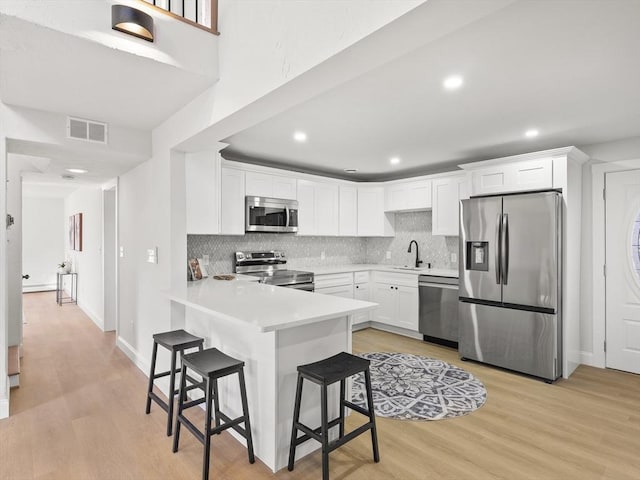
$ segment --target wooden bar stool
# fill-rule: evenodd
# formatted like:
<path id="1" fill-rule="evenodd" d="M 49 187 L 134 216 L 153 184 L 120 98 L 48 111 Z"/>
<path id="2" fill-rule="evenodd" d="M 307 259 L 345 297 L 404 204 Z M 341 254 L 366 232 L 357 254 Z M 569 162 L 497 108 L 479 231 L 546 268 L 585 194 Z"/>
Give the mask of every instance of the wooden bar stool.
<path id="1" fill-rule="evenodd" d="M 297 367 L 298 375 L 290 449 L 288 467 L 289 472 L 294 469 L 296 446 L 310 439 L 318 441 L 322 446 L 322 480 L 329 480 L 329 453 L 361 434 L 369 430 L 371 434 L 374 462 L 379 462 L 379 454 L 369 367 L 371 361 L 345 352 L 341 353 L 320 361 Z M 303 383 L 304 378 L 321 386 L 321 426 L 315 430 L 299 422 Z M 364 372 L 367 397 L 367 410 L 345 399 L 346 387 L 345 383 L 346 379 L 360 372 Z M 340 381 L 340 411 L 338 417 L 330 421 L 328 419 L 327 392 L 328 386 Z M 368 422 L 345 435 L 344 430 L 344 410 L 345 406 L 369 418 Z M 330 443 L 328 434 L 330 427 L 339 426 L 339 435 L 338 439 Z M 298 429 L 305 434 L 297 438 Z"/>
<path id="2" fill-rule="evenodd" d="M 203 468 L 203 480 L 208 480 L 211 436 L 220 433 L 228 428 L 232 428 L 246 439 L 249 463 L 253 464 L 255 460 L 253 448 L 244 374 L 244 362 L 228 356 L 213 347 L 204 351 L 187 354 L 182 356 L 182 370 L 173 448 L 174 453 L 178 451 L 180 428 L 182 424 L 204 445 Z M 217 379 L 236 373 L 238 374 L 243 413 L 240 417 L 232 419 L 220 411 L 218 396 Z M 203 378 L 201 386 L 206 394 L 203 398 L 190 401 L 186 401 L 186 392 L 187 368 Z M 206 403 L 205 423 L 204 432 L 200 431 L 191 421 L 184 416 L 184 410 L 198 405 Z M 215 428 L 211 427 L 212 412 L 215 420 Z M 244 423 L 245 428 L 239 427 L 240 423 Z"/>
<path id="3" fill-rule="evenodd" d="M 183 357 L 185 349 L 198 348 L 201 352 L 203 348 L 204 339 L 193 335 L 182 329 L 178 330 L 155 334 L 153 336 L 154 341 L 149 379 L 145 414 L 150 414 L 151 404 L 152 399 L 168 414 L 167 427 L 167 436 L 171 436 L 172 432 L 174 401 L 174 395 L 178 392 L 175 387 L 175 374 L 180 373 L 180 369 L 176 369 L 176 358 L 178 353 Z M 171 351 L 171 370 L 155 374 L 158 344 Z M 153 392 L 154 379 L 170 376 L 168 402 L 166 402 Z M 200 382 L 192 378 L 187 379 L 191 382 L 190 389 L 199 387 Z"/>

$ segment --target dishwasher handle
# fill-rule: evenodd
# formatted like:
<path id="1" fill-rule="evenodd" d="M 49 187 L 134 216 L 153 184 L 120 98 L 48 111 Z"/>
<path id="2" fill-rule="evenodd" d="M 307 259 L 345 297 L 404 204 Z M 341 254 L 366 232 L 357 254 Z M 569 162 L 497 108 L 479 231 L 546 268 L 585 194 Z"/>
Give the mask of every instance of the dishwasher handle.
<path id="1" fill-rule="evenodd" d="M 435 283 L 424 282 L 419 282 L 418 285 L 419 287 L 423 287 L 442 288 L 447 289 L 458 290 L 459 288 L 458 284 Z"/>

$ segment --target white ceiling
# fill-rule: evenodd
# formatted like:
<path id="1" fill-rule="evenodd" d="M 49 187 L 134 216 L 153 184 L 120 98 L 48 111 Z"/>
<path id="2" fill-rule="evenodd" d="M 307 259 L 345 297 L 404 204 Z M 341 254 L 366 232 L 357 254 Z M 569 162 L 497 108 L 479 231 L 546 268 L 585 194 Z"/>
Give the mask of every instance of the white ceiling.
<path id="1" fill-rule="evenodd" d="M 81 37 L 60 32 L 11 16 L 0 14 L 0 100 L 6 104 L 100 121 L 124 129 L 131 129 L 133 137 L 150 131 L 212 84 L 214 79 L 183 68 L 130 53 Z M 15 154 L 13 160 L 28 169 L 23 178 L 25 184 L 34 184 L 26 191 L 35 192 L 39 190 L 53 192 L 42 185 L 58 185 L 62 188 L 54 196 L 76 186 L 101 184 L 126 172 L 149 157 L 110 151 L 109 147 L 92 149 L 85 141 L 58 145 L 21 141 L 10 141 L 8 151 Z M 90 171 L 70 181 L 61 179 L 69 167 L 84 168 Z M 20 163 L 21 156 L 42 158 L 35 168 L 29 161 Z"/>
<path id="2" fill-rule="evenodd" d="M 353 179 L 374 179 L 393 178 L 449 168 L 459 163 L 570 145 L 584 145 L 640 135 L 640 27 L 640 0 L 581 1 L 556 0 L 552 2 L 521 1 L 415 51 L 266 121 L 222 140 L 230 145 L 226 152 L 229 158 L 251 158 L 280 166 L 344 176 L 343 168 L 358 168 Z M 464 76 L 465 85 L 457 91 L 443 91 L 443 78 L 454 73 Z M 301 144 L 292 140 L 294 130 L 304 130 L 308 135 L 308 142 Z M 524 132 L 530 128 L 539 128 L 540 134 L 536 139 L 524 139 Z M 399 156 L 402 162 L 393 168 L 389 163 L 390 156 Z"/>

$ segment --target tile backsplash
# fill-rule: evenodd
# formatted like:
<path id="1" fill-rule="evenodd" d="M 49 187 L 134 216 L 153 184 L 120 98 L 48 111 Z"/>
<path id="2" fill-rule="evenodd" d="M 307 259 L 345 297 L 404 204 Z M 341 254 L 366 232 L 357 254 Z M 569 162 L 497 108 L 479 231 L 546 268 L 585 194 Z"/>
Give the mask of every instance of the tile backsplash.
<path id="1" fill-rule="evenodd" d="M 188 258 L 199 257 L 209 255 L 209 272 L 216 274 L 233 272 L 234 252 L 239 251 L 255 251 L 284 250 L 288 257 L 288 267 L 295 269 L 314 266 L 327 266 L 344 264 L 373 263 L 400 265 L 412 265 L 415 260 L 415 250 L 411 253 L 406 252 L 410 241 L 414 239 L 418 242 L 421 257 L 425 267 L 428 262 L 435 268 L 457 268 L 457 263 L 451 263 L 451 253 L 458 254 L 458 237 L 431 236 L 431 211 L 396 213 L 395 238 L 331 237 L 309 237 L 290 234 L 274 234 L 254 233 L 241 236 L 211 235 L 188 235 L 187 244 Z M 386 251 L 391 252 L 391 259 L 386 258 Z M 325 256 L 324 260 L 320 259 L 323 251 Z"/>
<path id="2" fill-rule="evenodd" d="M 366 263 L 400 265 L 415 265 L 415 246 L 412 247 L 412 253 L 407 252 L 411 240 L 416 240 L 418 244 L 420 257 L 425 268 L 429 262 L 433 268 L 457 268 L 459 264 L 451 262 L 451 253 L 458 255 L 458 237 L 433 236 L 431 233 L 432 229 L 432 211 L 428 211 L 396 213 L 395 224 L 395 237 L 381 238 L 367 238 L 367 248 Z M 386 258 L 386 251 L 391 252 L 391 259 Z"/>

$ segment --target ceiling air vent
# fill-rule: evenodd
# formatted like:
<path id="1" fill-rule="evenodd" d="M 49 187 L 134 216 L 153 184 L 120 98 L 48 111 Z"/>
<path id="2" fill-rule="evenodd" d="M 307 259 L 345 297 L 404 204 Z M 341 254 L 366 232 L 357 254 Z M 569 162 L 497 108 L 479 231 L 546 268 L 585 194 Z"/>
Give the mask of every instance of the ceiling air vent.
<path id="1" fill-rule="evenodd" d="M 99 122 L 72 117 L 68 117 L 67 122 L 67 133 L 69 138 L 101 143 L 107 144 L 107 133 L 108 127 L 106 123 Z"/>

